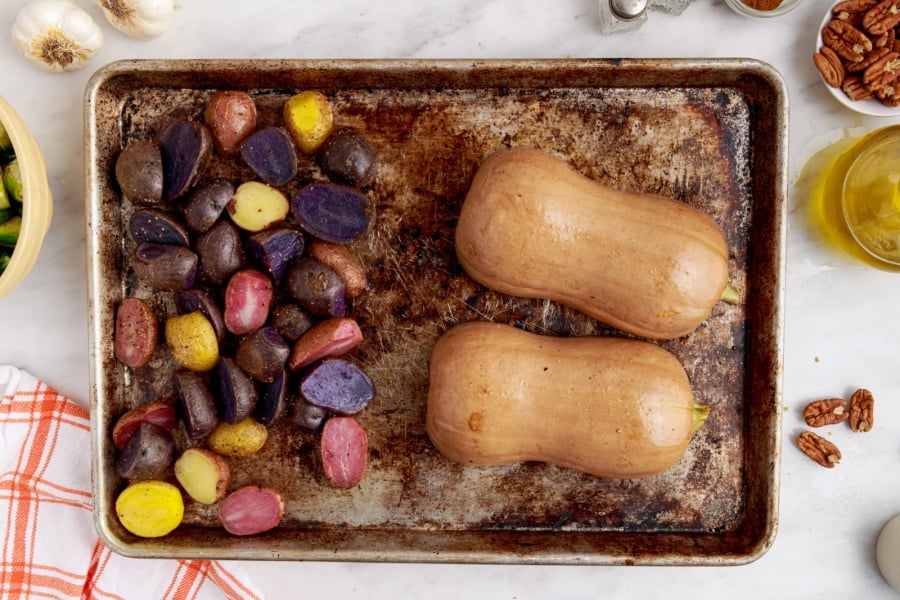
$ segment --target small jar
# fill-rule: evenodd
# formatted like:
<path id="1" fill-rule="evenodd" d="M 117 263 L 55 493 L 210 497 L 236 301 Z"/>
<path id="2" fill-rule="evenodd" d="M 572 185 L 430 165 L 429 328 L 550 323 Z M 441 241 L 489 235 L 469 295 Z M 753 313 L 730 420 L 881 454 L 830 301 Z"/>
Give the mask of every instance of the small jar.
<path id="1" fill-rule="evenodd" d="M 868 256 L 889 270 L 900 270 L 900 126 L 891 126 L 876 131 L 864 137 L 852 147 L 852 159 L 844 175 L 841 193 L 841 214 L 847 230 L 854 241 Z"/>
<path id="2" fill-rule="evenodd" d="M 803 0 L 783 0 L 777 7 L 767 10 L 754 8 L 746 3 L 742 0 L 725 0 L 726 4 L 736 12 L 742 15 L 759 18 L 770 18 L 780 16 L 789 12 L 801 4 Z"/>

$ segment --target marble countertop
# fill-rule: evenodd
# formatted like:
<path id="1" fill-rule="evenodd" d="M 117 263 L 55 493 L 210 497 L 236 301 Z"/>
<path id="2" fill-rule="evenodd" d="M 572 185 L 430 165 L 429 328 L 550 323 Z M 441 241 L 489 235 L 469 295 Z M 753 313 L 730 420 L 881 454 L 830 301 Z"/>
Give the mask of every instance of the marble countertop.
<path id="1" fill-rule="evenodd" d="M 735 14 L 722 0 L 695 0 L 680 17 L 654 12 L 639 30 L 617 35 L 600 34 L 596 0 L 506 0 L 372 3 L 362 0 L 294 3 L 281 0 L 256 0 L 248 4 L 210 0 L 178 0 L 173 27 L 161 37 L 147 42 L 132 41 L 104 25 L 106 45 L 84 70 L 61 74 L 45 73 L 20 57 L 7 33 L 0 37 L 0 92 L 28 123 L 44 151 L 55 200 L 54 220 L 37 264 L 23 284 L 0 304 L 0 361 L 24 368 L 88 407 L 88 348 L 83 177 L 82 108 L 84 89 L 91 74 L 105 63 L 126 58 L 487 58 L 624 57 L 750 57 L 769 62 L 784 76 L 790 96 L 790 141 L 788 174 L 794 185 L 807 159 L 831 140 L 899 122 L 900 118 L 863 117 L 840 105 L 828 94 L 810 60 L 827 2 L 808 0 L 787 16 L 759 21 Z M 406 598 L 671 598 L 889 598 L 895 595 L 879 575 L 874 558 L 875 539 L 882 525 L 900 510 L 900 384 L 897 365 L 900 346 L 900 275 L 870 269 L 840 258 L 821 243 L 806 221 L 805 199 L 792 184 L 788 213 L 782 473 L 778 533 L 773 548 L 752 564 L 733 567 L 581 567 L 323 563 L 245 563 L 246 568 L 269 597 Z M 798 452 L 793 442 L 804 426 L 800 413 L 808 400 L 848 394 L 860 386 L 873 390 L 877 402 L 875 430 L 868 434 L 834 433 L 833 441 L 842 446 L 844 461 L 834 470 L 824 470 Z M 21 1 L 0 3 L 0 32 L 9 32 Z M 93 2 L 78 1 L 100 21 L 103 17 Z"/>

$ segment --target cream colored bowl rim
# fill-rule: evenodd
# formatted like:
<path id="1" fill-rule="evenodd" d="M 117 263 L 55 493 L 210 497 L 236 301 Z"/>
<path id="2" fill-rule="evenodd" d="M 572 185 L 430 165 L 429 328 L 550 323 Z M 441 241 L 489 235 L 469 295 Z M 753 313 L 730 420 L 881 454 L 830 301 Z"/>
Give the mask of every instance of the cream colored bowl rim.
<path id="1" fill-rule="evenodd" d="M 46 164 L 38 143 L 14 109 L 4 98 L 0 95 L 0 119 L 10 138 L 20 166 L 23 192 L 23 204 L 22 225 L 18 243 L 7 267 L 0 279 L 0 298 L 5 296 L 22 281 L 32 268 L 37 259 L 44 238 L 51 222 L 53 206 L 52 196 L 47 177 Z"/>

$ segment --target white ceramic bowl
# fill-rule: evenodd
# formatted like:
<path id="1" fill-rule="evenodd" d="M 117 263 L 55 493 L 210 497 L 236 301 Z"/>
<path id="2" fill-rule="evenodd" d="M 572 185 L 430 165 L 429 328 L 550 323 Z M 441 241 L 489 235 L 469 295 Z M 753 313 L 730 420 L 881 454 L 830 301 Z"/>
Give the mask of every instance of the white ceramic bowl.
<path id="1" fill-rule="evenodd" d="M 44 157 L 35 139 L 15 111 L 4 99 L 0 96 L 0 120 L 10 137 L 20 169 L 23 192 L 21 231 L 8 265 L 0 277 L 0 298 L 7 296 L 29 273 L 37 260 L 44 238 L 51 222 L 53 207 L 52 195 L 48 182 Z"/>
<path id="2" fill-rule="evenodd" d="M 820 79 L 835 99 L 847 108 L 859 113 L 872 116 L 896 116 L 900 115 L 900 107 L 893 107 L 885 105 L 875 98 L 855 101 L 850 99 L 843 90 L 828 85 L 820 73 Z M 829 4 L 828 8 L 824 15 L 817 32 L 816 45 L 814 49 L 814 53 L 818 51 L 824 44 L 822 38 L 821 33 L 825 26 L 832 18 L 832 8 L 838 2 L 834 2 Z"/>

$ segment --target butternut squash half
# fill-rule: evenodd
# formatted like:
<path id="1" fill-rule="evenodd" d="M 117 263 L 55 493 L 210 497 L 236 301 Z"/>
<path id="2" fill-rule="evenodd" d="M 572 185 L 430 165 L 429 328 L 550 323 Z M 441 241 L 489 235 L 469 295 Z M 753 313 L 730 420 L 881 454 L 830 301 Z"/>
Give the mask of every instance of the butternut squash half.
<path id="1" fill-rule="evenodd" d="M 687 204 L 661 196 L 618 190 L 598 183 L 576 172 L 565 161 L 533 148 L 517 147 L 496 152 L 482 163 L 464 200 L 456 230 L 456 253 L 464 269 L 475 281 L 502 293 L 522 297 L 550 299 L 573 308 L 621 330 L 652 339 L 672 339 L 688 334 L 706 319 L 728 284 L 728 247 L 714 219 Z"/>
<path id="2" fill-rule="evenodd" d="M 439 338 L 431 354 L 425 428 L 434 446 L 446 457 L 461 464 L 494 465 L 525 461 L 541 461 L 608 478 L 640 478 L 666 470 L 683 458 L 694 430 L 703 424 L 709 409 L 695 404 L 688 376 L 673 354 L 650 342 L 625 338 L 592 336 L 563 338 L 533 334 L 508 325 L 488 322 L 470 322 L 453 327 Z"/>

